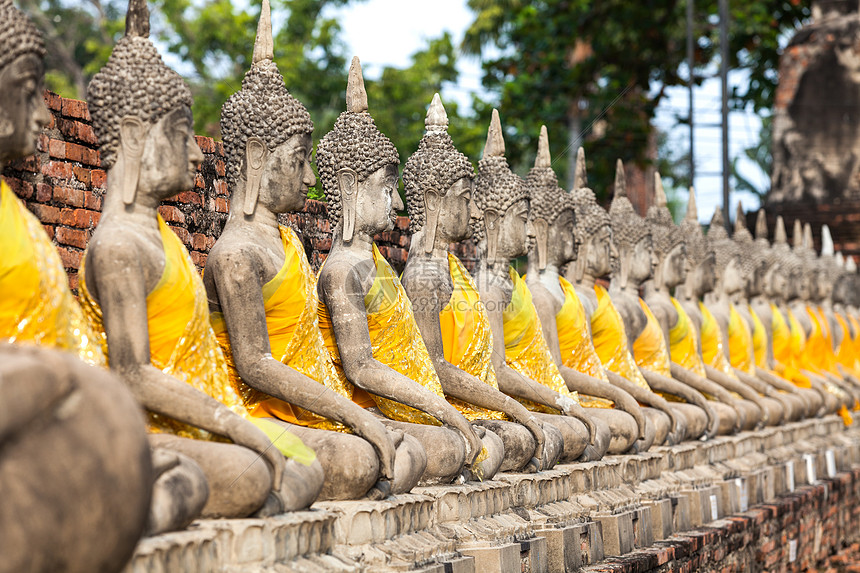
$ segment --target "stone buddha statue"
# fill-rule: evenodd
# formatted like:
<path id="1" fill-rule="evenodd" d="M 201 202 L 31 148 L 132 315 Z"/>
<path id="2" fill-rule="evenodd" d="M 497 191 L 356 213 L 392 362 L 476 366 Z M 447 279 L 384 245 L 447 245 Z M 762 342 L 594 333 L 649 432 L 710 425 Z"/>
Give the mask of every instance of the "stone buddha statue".
<path id="1" fill-rule="evenodd" d="M 221 129 L 227 159 L 232 208 L 223 232 L 209 254 L 204 281 L 208 293 L 213 327 L 227 360 L 233 386 L 252 415 L 287 429 L 314 450 L 326 476 L 319 499 L 359 499 L 370 492 L 371 497 L 407 492 L 418 482 L 426 464 L 424 451 L 413 437 L 388 431 L 375 416 L 353 402 L 348 388 L 339 380 L 318 326 L 316 280 L 297 234 L 277 222 L 279 214 L 303 209 L 309 186 L 316 182 L 310 164 L 313 124 L 305 107 L 289 93 L 274 61 L 269 1 L 264 0 L 251 69 L 246 73 L 241 90 L 231 96 L 222 108 Z"/>
<path id="2" fill-rule="evenodd" d="M 468 420 L 445 399 L 443 389 L 414 317 L 411 304 L 398 277 L 373 243 L 374 235 L 393 228 L 397 210 L 404 208 L 397 190 L 399 156 L 393 143 L 378 130 L 368 110 L 368 103 L 358 58 L 352 59 L 346 96 L 347 110 L 340 115 L 333 128 L 318 144 L 317 163 L 327 202 L 332 231 L 332 248 L 318 276 L 319 325 L 340 380 L 350 388 L 353 402 L 378 412 L 384 424 L 417 438 L 429 455 L 421 483 L 448 483 L 462 474 L 468 479 L 492 476 L 502 462 L 502 441 L 490 432 L 485 432 L 486 445 Z"/>
<path id="3" fill-rule="evenodd" d="M 656 260 L 653 255 L 651 229 L 645 220 L 636 213 L 626 194 L 626 182 L 623 165 L 619 159 L 616 171 L 615 192 L 609 213 L 611 218 L 613 243 L 618 257 L 614 258 L 610 287 L 608 293 L 615 307 L 622 318 L 632 354 L 641 372 L 651 389 L 674 402 L 671 407 L 685 417 L 688 439 L 696 439 L 707 431 L 710 436 L 715 435 L 720 427 L 721 419 L 709 401 L 697 390 L 672 377 L 671 364 L 663 332 L 655 317 L 639 294 L 641 285 L 651 277 Z M 723 425 L 729 416 L 723 416 Z"/>
<path id="4" fill-rule="evenodd" d="M 576 259 L 576 216 L 573 196 L 559 187 L 557 177 L 552 168 L 546 127 L 542 125 L 536 162 L 525 180 L 530 199 L 530 220 L 535 233 L 535 240 L 530 243 L 526 281 L 551 355 L 569 390 L 578 392 L 581 402 L 591 417 L 601 419 L 610 427 L 612 438 L 608 451 L 612 454 L 624 453 L 637 441 L 646 437 L 646 420 L 636 401 L 624 390 L 611 385 L 594 348 L 586 321 L 586 315 L 573 286 L 560 275 L 559 269 Z M 654 440 L 652 430 L 647 446 Z"/>
<path id="5" fill-rule="evenodd" d="M 154 472 L 170 472 L 169 466 L 150 456 L 142 413 L 123 383 L 107 371 L 80 361 L 103 362 L 103 353 L 84 338 L 87 333 L 79 305 L 70 292 L 62 262 L 42 226 L 0 178 L 0 366 L 0 490 L 4 495 L 0 508 L 0 571 L 54 572 L 61 564 L 65 572 L 118 571 L 126 564 L 147 525 Z M 0 173 L 7 162 L 34 153 L 37 136 L 50 119 L 43 97 L 45 41 L 35 27 L 9 0 L 0 0 L 0 86 Z"/>
<path id="6" fill-rule="evenodd" d="M 209 493 L 201 515 L 215 517 L 243 517 L 262 509 L 264 513 L 308 507 L 322 487 L 322 471 L 311 450 L 277 427 L 251 423 L 239 414 L 245 409 L 230 384 L 224 357 L 210 325 L 204 285 L 184 246 L 156 212 L 161 201 L 193 186 L 195 173 L 203 158 L 192 131 L 191 92 L 180 77 L 164 64 L 149 37 L 149 15 L 145 0 L 130 0 L 125 35 L 115 47 L 106 65 L 95 75 L 89 87 L 90 112 L 108 182 L 101 219 L 82 260 L 80 289 L 82 304 L 113 371 L 123 378 L 149 415 L 150 442 L 154 448 L 179 453 L 189 458 L 185 489 L 155 491 L 155 499 L 166 503 L 159 512 L 170 514 L 172 504 L 191 503 Z M 287 462 L 281 450 L 294 458 Z"/>
<path id="7" fill-rule="evenodd" d="M 576 223 L 577 259 L 566 266 L 565 278 L 574 284 L 576 293 L 586 318 L 586 325 L 591 336 L 591 343 L 609 381 L 631 395 L 641 404 L 646 405 L 642 410 L 648 421 L 648 427 L 653 427 L 655 434 L 653 444 L 660 445 L 667 441 L 673 444 L 683 439 L 686 432 L 686 422 L 681 414 L 672 410 L 670 404 L 661 396 L 653 392 L 638 367 L 630 351 L 623 320 L 604 287 L 595 283 L 597 279 L 607 277 L 611 273 L 612 259 L 618 256 L 612 241 L 611 220 L 606 210 L 597 203 L 594 193 L 588 186 L 584 152 L 581 147 L 578 152 L 575 179 L 577 187 L 573 192 L 576 211 Z"/>
<path id="8" fill-rule="evenodd" d="M 820 314 L 826 318 L 828 323 L 836 367 L 844 380 L 848 382 L 856 398 L 856 388 L 858 381 L 858 371 L 852 347 L 853 343 L 851 326 L 847 317 L 844 313 L 844 307 L 838 306 L 834 302 L 834 295 L 837 285 L 845 284 L 842 278 L 844 271 L 842 261 L 838 261 L 829 227 L 825 223 L 821 230 L 821 251 L 819 259 L 818 282 L 818 306 Z"/>
<path id="9" fill-rule="evenodd" d="M 853 308 L 853 291 L 856 286 L 856 272 L 850 271 L 847 266 L 848 261 L 854 262 L 850 257 L 847 261 L 843 256 L 841 252 L 837 252 L 830 263 L 827 273 L 833 286 L 830 297 L 830 308 L 838 323 L 841 331 L 840 342 L 837 352 L 839 363 L 853 376 L 857 379 L 860 374 L 860 349 L 858 342 L 860 338 L 860 326 Z M 825 253 L 825 233 L 822 229 L 822 253 Z"/>
<path id="10" fill-rule="evenodd" d="M 541 420 L 555 427 L 563 434 L 564 448 L 560 461 L 569 462 L 582 458 L 588 460 L 600 459 L 608 448 L 611 437 L 609 427 L 600 419 L 589 416 L 579 403 L 578 394 L 569 390 L 547 346 L 529 289 L 510 264 L 513 259 L 527 254 L 527 245 L 533 233 L 529 221 L 529 195 L 523 180 L 511 172 L 504 155 L 504 141 L 498 112 L 494 110 L 483 155 L 480 161 L 474 197 L 476 207 L 472 221 L 472 239 L 476 243 L 479 258 L 475 277 L 481 299 L 487 309 L 494 349 L 493 364 L 500 387 L 506 393 L 518 399 Z"/>
<path id="11" fill-rule="evenodd" d="M 501 391 L 492 361 L 493 343 L 488 316 L 472 277 L 457 257 L 448 251 L 448 245 L 469 238 L 474 174 L 472 164 L 456 148 L 447 132 L 448 117 L 437 93 L 431 102 L 425 122 L 426 130 L 417 150 L 408 160 L 402 172 L 412 235 L 409 257 L 402 277 L 403 285 L 412 303 L 415 318 L 446 397 L 466 418 L 498 435 L 504 443 L 504 459 L 500 471 L 531 471 L 552 467 L 561 453 L 562 436 L 554 427 L 541 422 L 521 404 Z"/>
<path id="12" fill-rule="evenodd" d="M 679 227 L 675 224 L 667 205 L 667 200 L 659 173 L 655 173 L 655 204 L 648 209 L 647 221 L 651 228 L 654 251 L 657 262 L 652 279 L 644 284 L 645 300 L 661 328 L 670 356 L 672 375 L 677 379 L 709 396 L 718 412 L 727 404 L 737 416 L 739 428 L 748 430 L 756 427 L 762 418 L 762 411 L 757 394 L 732 378 L 723 376 L 718 373 L 708 373 L 699 350 L 701 342 L 697 325 L 676 298 L 671 295 L 671 291 L 684 284 L 688 273 L 685 238 Z M 724 427 L 722 432 L 729 432 L 730 428 Z M 721 418 L 728 420 L 728 415 Z"/>

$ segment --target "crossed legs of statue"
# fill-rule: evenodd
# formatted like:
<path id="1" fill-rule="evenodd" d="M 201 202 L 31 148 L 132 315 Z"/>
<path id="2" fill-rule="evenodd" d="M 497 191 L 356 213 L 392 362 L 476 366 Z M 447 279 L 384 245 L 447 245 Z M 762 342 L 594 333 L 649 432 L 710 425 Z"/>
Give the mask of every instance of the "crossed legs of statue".
<path id="1" fill-rule="evenodd" d="M 498 471 L 515 472 L 522 471 L 531 460 L 535 452 L 536 444 L 534 437 L 526 427 L 520 424 L 501 420 L 476 420 L 473 425 L 480 426 L 500 437 L 504 446 L 504 459 Z M 545 468 L 551 468 L 557 463 L 563 449 L 563 438 L 560 432 L 554 427 L 545 423 L 540 423 L 545 436 Z"/>
<path id="2" fill-rule="evenodd" d="M 558 463 L 570 463 L 578 461 L 596 461 L 603 457 L 608 449 L 611 439 L 611 432 L 608 424 L 599 418 L 591 417 L 596 430 L 593 443 L 589 443 L 589 431 L 585 424 L 579 420 L 570 416 L 565 416 L 541 413 L 536 412 L 535 416 L 545 425 L 552 426 L 561 433 L 563 442 L 562 452 L 558 459 Z"/>
<path id="3" fill-rule="evenodd" d="M 646 434 L 646 438 L 637 442 L 639 451 L 646 451 L 652 445 L 660 445 L 664 444 L 672 428 L 672 421 L 667 413 L 655 408 L 647 407 L 642 407 L 642 411 L 647 421 Z"/>
<path id="4" fill-rule="evenodd" d="M 674 411 L 681 415 L 686 422 L 687 431 L 685 439 L 689 440 L 694 440 L 699 438 L 708 428 L 708 417 L 704 409 L 692 404 L 679 402 L 672 402 L 671 407 Z"/>
<path id="5" fill-rule="evenodd" d="M 157 434 L 150 437 L 150 443 L 155 448 L 160 448 L 179 453 L 192 459 L 204 473 L 209 487 L 209 497 L 202 511 L 202 517 L 245 517 L 267 506 L 263 511 L 282 512 L 306 508 L 317 498 L 323 482 L 323 470 L 318 460 L 307 466 L 288 459 L 280 487 L 276 494 L 279 501 L 268 500 L 272 487 L 272 474 L 264 458 L 252 450 L 233 444 L 189 439 L 167 434 Z"/>
<path id="6" fill-rule="evenodd" d="M 620 410 L 608 408 L 599 408 L 595 407 L 586 409 L 589 416 L 593 419 L 601 420 L 610 429 L 611 435 L 606 453 L 614 455 L 619 455 L 625 453 L 632 447 L 639 437 L 639 428 L 634 418 L 626 412 Z"/>

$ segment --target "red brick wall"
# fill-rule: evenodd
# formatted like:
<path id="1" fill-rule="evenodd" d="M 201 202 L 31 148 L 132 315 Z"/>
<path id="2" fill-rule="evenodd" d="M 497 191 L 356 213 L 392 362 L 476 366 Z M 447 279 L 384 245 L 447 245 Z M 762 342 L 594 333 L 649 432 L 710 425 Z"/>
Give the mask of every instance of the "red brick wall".
<path id="1" fill-rule="evenodd" d="M 65 99 L 46 91 L 45 99 L 52 115 L 51 122 L 40 136 L 38 150 L 33 157 L 8 165 L 3 175 L 7 183 L 41 221 L 57 246 L 68 274 L 71 288 L 76 290 L 78 282 L 77 273 L 85 247 L 99 220 L 106 183 L 106 173 L 100 167 L 100 159 L 86 102 Z M 163 203 L 158 211 L 185 244 L 198 267 L 204 267 L 209 250 L 219 236 L 226 220 L 230 202 L 225 176 L 224 146 L 212 139 L 198 136 L 197 141 L 205 157 L 197 175 L 194 188 L 180 193 Z M 298 231 L 304 242 L 309 259 L 315 269 L 319 268 L 331 246 L 331 231 L 325 204 L 317 201 L 308 201 L 303 212 L 282 216 L 282 222 Z M 398 271 L 402 271 L 409 249 L 408 218 L 399 216 L 395 229 L 376 237 L 380 250 Z M 474 261 L 474 248 L 470 244 L 458 245 L 457 252 L 470 268 Z"/>

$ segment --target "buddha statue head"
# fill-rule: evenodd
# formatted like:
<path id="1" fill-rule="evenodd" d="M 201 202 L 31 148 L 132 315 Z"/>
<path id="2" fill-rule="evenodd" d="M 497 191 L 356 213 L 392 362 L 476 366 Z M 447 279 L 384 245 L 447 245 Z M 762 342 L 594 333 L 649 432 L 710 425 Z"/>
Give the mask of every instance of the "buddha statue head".
<path id="1" fill-rule="evenodd" d="M 654 176 L 655 188 L 655 204 L 650 207 L 647 212 L 646 220 L 651 230 L 653 249 L 657 264 L 654 274 L 655 283 L 658 289 L 664 287 L 670 289 L 684 282 L 688 271 L 685 241 L 680 228 L 675 224 L 670 210 L 660 174 L 655 172 Z"/>
<path id="2" fill-rule="evenodd" d="M 612 272 L 613 260 L 617 260 L 618 256 L 613 240 L 610 214 L 597 202 L 594 192 L 587 185 L 584 150 L 581 146 L 578 151 L 576 177 L 577 186 L 572 193 L 576 209 L 576 239 L 578 246 L 578 255 L 576 263 L 575 280 L 581 280 L 586 274 L 592 278 L 601 278 L 607 276 Z"/>
<path id="3" fill-rule="evenodd" d="M 739 201 L 737 208 L 734 231 L 732 238 L 739 247 L 741 271 L 746 278 L 746 293 L 748 297 L 753 297 L 762 293 L 765 273 L 767 269 L 765 253 L 756 245 L 752 235 L 746 225 L 746 220 L 742 205 Z"/>
<path id="4" fill-rule="evenodd" d="M 792 251 L 789 245 L 783 217 L 778 215 L 776 222 L 774 238 L 769 257 L 770 265 L 779 268 L 773 278 L 775 280 L 769 285 L 770 291 L 766 293 L 774 299 L 788 301 L 795 297 L 797 290 L 795 286 L 799 280 L 801 270 L 799 261 Z"/>
<path id="5" fill-rule="evenodd" d="M 833 304 L 852 305 L 852 295 L 851 290 L 855 287 L 854 276 L 847 271 L 846 266 L 846 261 L 841 252 L 837 252 L 833 259 L 832 265 L 829 273 L 832 283 L 831 300 Z"/>
<path id="6" fill-rule="evenodd" d="M 477 245 L 481 261 L 490 266 L 502 265 L 506 269 L 511 259 L 524 255 L 528 252 L 528 244 L 532 231 L 529 222 L 529 196 L 524 181 L 510 170 L 505 155 L 505 146 L 498 111 L 494 109 L 483 154 L 478 167 L 474 200 L 476 205 L 475 216 L 472 220 L 473 239 Z"/>
<path id="7" fill-rule="evenodd" d="M 609 214 L 611 219 L 613 240 L 618 256 L 613 265 L 613 280 L 617 280 L 622 289 L 625 285 L 639 286 L 652 276 L 656 260 L 653 253 L 651 227 L 641 216 L 636 213 L 632 204 L 626 194 L 626 177 L 623 164 L 619 158 L 616 167 L 614 197 L 610 206 Z"/>
<path id="8" fill-rule="evenodd" d="M 393 143 L 378 130 L 368 110 L 368 102 L 359 59 L 354 57 L 350 66 L 346 98 L 346 111 L 341 113 L 332 129 L 319 142 L 317 150 L 317 164 L 323 189 L 328 205 L 328 212 L 335 239 L 349 244 L 357 232 L 370 239 L 379 232 L 393 229 L 396 219 L 396 211 L 404 208 L 398 192 L 398 177 L 399 155 Z"/>
<path id="9" fill-rule="evenodd" d="M 685 217 L 680 226 L 680 230 L 685 242 L 688 271 L 685 283 L 688 294 L 694 298 L 700 298 L 705 294 L 712 291 L 716 281 L 715 268 L 716 260 L 715 253 L 698 220 L 698 215 L 695 191 L 691 186 Z"/>
<path id="10" fill-rule="evenodd" d="M 528 173 L 525 184 L 530 198 L 530 219 L 535 236 L 529 257 L 536 257 L 538 270 L 546 270 L 548 263 L 557 269 L 577 258 L 576 217 L 573 196 L 559 187 L 558 179 L 551 166 L 551 158 L 546 126 L 541 126 L 538 151 L 534 166 Z"/>
<path id="11" fill-rule="evenodd" d="M 768 229 L 766 215 L 764 209 L 760 209 L 757 214 L 754 245 L 758 250 L 762 259 L 762 272 L 761 289 L 760 293 L 770 298 L 780 298 L 776 293 L 784 291 L 784 287 L 785 278 L 771 247 L 768 237 Z"/>
<path id="12" fill-rule="evenodd" d="M 0 172 L 6 162 L 32 154 L 35 150 L 36 142 L 41 129 L 49 123 L 50 116 L 43 99 L 43 87 L 45 44 L 41 34 L 24 14 L 13 5 L 12 0 L 0 0 L 0 20 L 3 24 L 0 30 L 0 85 L 4 86 L 0 94 Z"/>
<path id="13" fill-rule="evenodd" d="M 165 65 L 149 37 L 149 11 L 145 0 L 129 0 L 125 35 L 115 46 L 105 66 L 93 78 L 88 87 L 88 101 L 95 134 L 98 139 L 102 166 L 108 173 L 108 189 L 119 186 L 122 203 L 128 206 L 142 200 L 154 205 L 178 192 L 193 187 L 197 168 L 204 158 L 194 138 L 191 107 L 193 102 L 190 90 L 178 74 Z"/>
<path id="14" fill-rule="evenodd" d="M 230 216 L 252 216 L 259 202 L 273 214 L 301 210 L 306 200 L 308 187 L 316 183 L 310 163 L 313 123 L 305 107 L 290 94 L 274 61 L 271 18 L 269 0 L 263 0 L 251 68 L 244 76 L 241 89 L 229 97 L 222 107 L 220 124 L 227 162 L 227 180 L 235 207 Z"/>
<path id="15" fill-rule="evenodd" d="M 410 156 L 404 167 L 402 176 L 410 222 L 410 230 L 414 233 L 413 240 L 420 234 L 423 238 L 425 252 L 430 253 L 436 243 L 446 244 L 461 241 L 469 237 L 471 233 L 470 223 L 475 176 L 473 166 L 466 156 L 456 149 L 448 132 L 448 118 L 439 96 L 435 93 L 425 120 L 425 132 L 415 153 Z"/>
<path id="16" fill-rule="evenodd" d="M 817 271 L 817 257 L 812 247 L 811 226 L 807 235 L 799 219 L 796 219 L 794 223 L 792 242 L 792 252 L 795 256 L 798 264 L 791 278 L 795 291 L 795 297 L 806 302 L 814 298 L 815 282 Z"/>
<path id="17" fill-rule="evenodd" d="M 711 221 L 707 236 L 715 252 L 716 290 L 727 295 L 733 295 L 742 291 L 745 287 L 745 280 L 741 270 L 740 259 L 740 250 L 735 242 L 729 237 L 725 228 L 722 210 L 717 206 Z"/>

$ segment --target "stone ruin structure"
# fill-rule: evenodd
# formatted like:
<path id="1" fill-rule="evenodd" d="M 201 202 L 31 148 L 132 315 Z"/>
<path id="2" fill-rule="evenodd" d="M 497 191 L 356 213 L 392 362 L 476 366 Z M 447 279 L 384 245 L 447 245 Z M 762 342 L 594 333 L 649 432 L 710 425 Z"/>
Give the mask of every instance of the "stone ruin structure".
<path id="1" fill-rule="evenodd" d="M 222 144 L 190 134 L 181 80 L 164 67 L 154 79 L 170 89 L 130 92 L 109 82 L 138 68 L 142 52 L 156 68 L 163 65 L 146 37 L 145 3 L 131 0 L 127 35 L 88 103 L 64 99 L 19 88 L 19 76 L 40 84 L 40 40 L 8 0 L 0 0 L 0 12 L 14 18 L 0 62 L 0 80 L 16 70 L 0 98 L 1 244 L 37 246 L 0 259 L 0 486 L 0 571 L 434 571 L 805 571 L 847 544 L 860 541 L 860 437 L 851 415 L 860 400 L 860 277 L 823 230 L 820 256 L 813 248 L 811 227 L 798 226 L 792 248 L 780 217 L 770 238 L 762 214 L 754 237 L 740 224 L 733 235 L 701 232 L 694 209 L 680 228 L 667 215 L 658 177 L 656 205 L 643 220 L 621 193 L 609 214 L 593 200 L 581 156 L 575 190 L 560 189 L 550 167 L 546 140 L 526 181 L 507 167 L 497 112 L 477 175 L 450 138 L 442 101 L 434 97 L 419 151 L 404 163 L 408 218 L 394 216 L 397 153 L 373 123 L 356 59 L 350 74 L 346 110 L 317 158 L 329 203 L 304 202 L 310 171 L 310 117 L 288 93 L 272 62 L 265 1 L 251 71 L 222 118 L 235 132 Z M 116 270 L 94 256 L 125 215 L 124 229 L 108 245 L 127 240 L 140 266 L 179 280 L 171 293 L 196 301 L 207 294 L 219 346 L 180 357 L 212 371 L 228 361 L 231 387 L 246 398 L 227 415 L 224 397 L 179 390 L 202 379 L 174 361 L 155 372 L 158 344 L 131 369 L 122 351 L 142 325 L 113 322 L 103 347 L 72 293 L 94 314 L 93 297 L 108 306 L 96 316 L 108 322 L 124 301 L 113 301 L 98 276 Z M 224 482 L 246 456 L 239 444 L 263 450 L 250 485 L 232 493 Z M 124 294 L 147 308 L 163 282 L 144 276 Z M 224 437 L 213 441 L 172 436 L 166 417 Z M 233 289 L 224 267 L 238 249 L 252 271 Z M 353 280 L 360 305 L 338 307 L 338 277 Z M 510 257 L 530 253 L 530 272 L 523 278 L 507 268 Z M 146 97 L 153 115 L 136 116 L 123 97 Z M 139 404 L 169 427 L 147 435 Z M 190 402 L 183 408 L 158 402 L 168 387 Z M 210 332 L 202 322 L 192 341 L 201 342 Z M 275 114 L 256 113 L 274 101 L 282 102 Z M 21 268 L 44 279 L 21 282 Z M 207 268 L 204 291 L 194 269 Z M 194 171 L 173 168 L 180 155 Z M 145 316 L 151 332 L 162 317 Z M 16 107 L 21 92 L 33 103 Z M 453 256 L 446 245 L 462 240 Z M 616 187 L 625 189 L 622 165 Z M 313 390 L 329 396 L 314 403 Z"/>
<path id="2" fill-rule="evenodd" d="M 789 221 L 798 218 L 810 221 L 817 236 L 822 224 L 829 224 L 838 248 L 853 255 L 860 254 L 860 237 L 856 224 L 860 217 L 860 14 L 857 0 L 813 1 L 812 21 L 796 31 L 780 59 L 779 80 L 775 95 L 772 150 L 773 166 L 771 187 L 766 200 L 771 229 L 777 214 Z"/>

